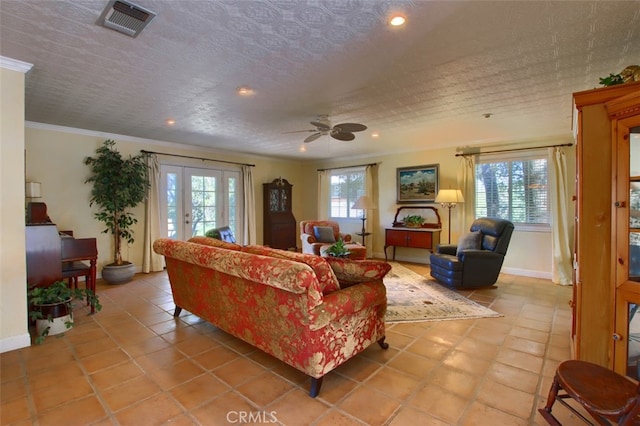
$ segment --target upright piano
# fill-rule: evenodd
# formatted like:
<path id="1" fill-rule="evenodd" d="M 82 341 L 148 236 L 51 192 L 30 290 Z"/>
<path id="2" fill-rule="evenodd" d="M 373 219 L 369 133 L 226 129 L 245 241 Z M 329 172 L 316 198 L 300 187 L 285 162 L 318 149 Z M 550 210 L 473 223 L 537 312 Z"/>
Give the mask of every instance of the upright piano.
<path id="1" fill-rule="evenodd" d="M 31 223 L 27 223 L 25 231 L 26 241 L 27 284 L 29 288 L 36 286 L 48 286 L 57 281 L 61 281 L 66 276 L 70 276 L 67 272 L 77 267 L 77 262 L 89 261 L 90 272 L 87 278 L 86 286 L 95 292 L 97 251 L 96 238 L 74 238 L 72 231 L 64 231 L 60 232 L 55 224 L 51 222 L 46 214 L 46 206 L 42 209 L 41 203 L 32 203 L 39 205 L 35 210 L 28 208 L 27 220 Z M 30 214 L 36 210 L 44 211 L 44 216 Z"/>

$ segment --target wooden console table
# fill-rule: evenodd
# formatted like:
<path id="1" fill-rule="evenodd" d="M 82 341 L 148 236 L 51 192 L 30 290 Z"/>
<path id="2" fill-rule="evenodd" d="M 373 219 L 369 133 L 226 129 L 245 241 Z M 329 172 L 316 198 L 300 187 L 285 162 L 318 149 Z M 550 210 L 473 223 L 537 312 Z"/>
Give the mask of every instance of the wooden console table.
<path id="1" fill-rule="evenodd" d="M 393 226 L 385 229 L 385 243 L 384 247 L 385 257 L 387 261 L 387 247 L 393 246 L 393 260 L 395 260 L 396 252 L 396 247 L 402 247 L 426 249 L 432 251 L 440 242 L 441 222 L 437 209 L 431 206 L 408 206 L 398 208 L 394 219 Z M 402 221 L 402 217 L 410 214 L 421 214 L 425 219 L 425 223 L 420 227 L 406 227 Z M 398 216 L 402 213 L 399 221 Z"/>

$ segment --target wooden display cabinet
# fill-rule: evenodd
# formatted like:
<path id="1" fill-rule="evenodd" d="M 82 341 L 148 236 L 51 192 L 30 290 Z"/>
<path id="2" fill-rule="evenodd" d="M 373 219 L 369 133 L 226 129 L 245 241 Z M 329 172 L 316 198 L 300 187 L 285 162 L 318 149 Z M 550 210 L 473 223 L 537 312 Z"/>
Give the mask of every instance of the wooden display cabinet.
<path id="1" fill-rule="evenodd" d="M 292 186 L 286 179 L 278 178 L 271 182 L 263 184 L 263 226 L 264 230 L 263 235 L 263 244 L 275 248 L 296 250 L 296 221 L 292 211 Z"/>

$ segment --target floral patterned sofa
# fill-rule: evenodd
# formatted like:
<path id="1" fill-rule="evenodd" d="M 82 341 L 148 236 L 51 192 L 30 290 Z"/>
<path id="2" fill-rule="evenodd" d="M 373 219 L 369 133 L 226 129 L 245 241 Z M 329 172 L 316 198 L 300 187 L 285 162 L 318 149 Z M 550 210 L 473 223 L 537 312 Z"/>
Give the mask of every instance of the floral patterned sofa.
<path id="1" fill-rule="evenodd" d="M 361 261 L 333 259 L 257 246 L 243 246 L 205 237 L 195 237 L 187 242 L 164 239 L 154 241 L 154 252 L 164 255 L 176 309 L 173 316 L 178 316 L 185 309 L 225 331 L 270 354 L 311 377 L 310 396 L 315 397 L 319 392 L 323 376 L 376 342 L 386 350 L 384 317 L 386 309 L 386 291 L 382 279 L 391 268 L 386 262 L 369 260 Z"/>

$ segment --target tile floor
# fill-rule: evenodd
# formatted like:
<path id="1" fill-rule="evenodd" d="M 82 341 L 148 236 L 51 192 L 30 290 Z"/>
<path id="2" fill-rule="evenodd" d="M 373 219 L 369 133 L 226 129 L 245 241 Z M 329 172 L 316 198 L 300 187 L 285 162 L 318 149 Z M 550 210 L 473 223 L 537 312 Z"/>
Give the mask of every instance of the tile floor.
<path id="1" fill-rule="evenodd" d="M 544 425 L 536 409 L 544 404 L 557 362 L 570 357 L 570 287 L 556 286 L 546 280 L 503 275 L 495 288 L 462 292 L 467 296 L 505 315 L 499 318 L 388 325 L 387 340 L 391 348 L 384 351 L 376 344 L 326 376 L 319 396 L 313 400 L 307 394 L 309 381 L 303 374 L 185 312 L 177 321 L 172 316 L 173 305 L 166 273 L 139 274 L 134 281 L 118 287 L 97 283 L 103 311 L 90 317 L 85 306 L 77 306 L 75 327 L 63 337 L 49 336 L 44 344 L 1 354 L 1 425 L 158 425 L 163 423 L 213 425 L 230 424 L 336 425 Z M 554 412 L 565 425 L 581 424 L 559 403 Z M 428 276 L 428 266 L 405 264 L 418 273 Z"/>

